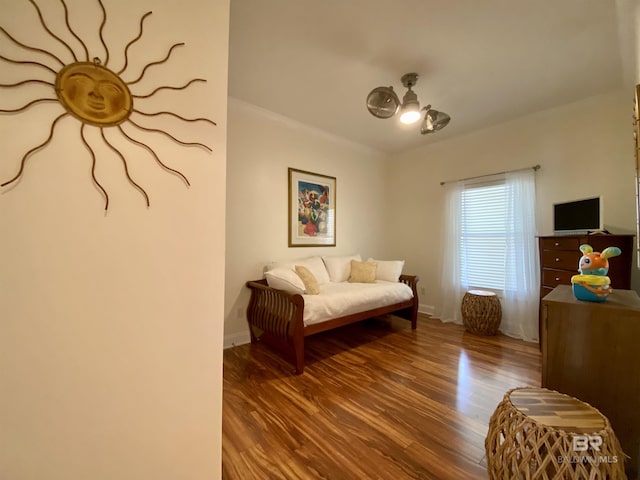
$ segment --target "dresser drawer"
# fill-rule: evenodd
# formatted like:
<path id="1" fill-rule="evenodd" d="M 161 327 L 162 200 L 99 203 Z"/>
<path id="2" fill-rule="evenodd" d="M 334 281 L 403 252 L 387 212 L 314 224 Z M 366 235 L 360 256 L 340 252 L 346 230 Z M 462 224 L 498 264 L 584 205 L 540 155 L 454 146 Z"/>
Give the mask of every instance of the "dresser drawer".
<path id="1" fill-rule="evenodd" d="M 542 268 L 551 268 L 568 270 L 577 273 L 578 265 L 581 254 L 576 248 L 576 251 L 560 251 L 544 250 L 542 253 Z"/>
<path id="2" fill-rule="evenodd" d="M 580 238 L 567 238 L 560 237 L 556 238 L 541 238 L 542 250 L 564 250 L 579 251 L 580 243 Z"/>
<path id="3" fill-rule="evenodd" d="M 577 270 L 575 271 L 560 270 L 556 269 L 543 268 L 542 274 L 543 286 L 552 288 L 561 285 L 570 285 L 572 276 L 578 274 Z"/>

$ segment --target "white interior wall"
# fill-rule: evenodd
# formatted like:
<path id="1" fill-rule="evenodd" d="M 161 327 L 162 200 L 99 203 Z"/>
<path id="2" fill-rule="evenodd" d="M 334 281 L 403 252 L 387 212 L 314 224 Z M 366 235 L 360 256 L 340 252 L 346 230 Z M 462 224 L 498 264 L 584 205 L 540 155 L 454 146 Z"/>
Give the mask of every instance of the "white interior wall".
<path id="1" fill-rule="evenodd" d="M 384 156 L 376 151 L 354 144 L 237 100 L 229 99 L 229 115 L 227 193 L 227 260 L 225 310 L 225 345 L 244 343 L 249 340 L 245 314 L 250 292 L 245 286 L 246 281 L 262 278 L 263 266 L 270 262 L 316 255 L 337 255 L 359 253 L 365 257 L 382 255 L 384 246 L 383 238 L 386 228 L 386 220 L 383 214 L 387 200 Z M 288 167 L 336 177 L 336 202 L 337 208 L 336 247 L 288 247 Z"/>
<path id="2" fill-rule="evenodd" d="M 640 82 L 640 63 L 639 59 L 640 47 L 640 3 L 636 0 L 616 0 L 616 8 L 620 53 L 624 85 L 629 89 L 633 89 L 636 84 Z"/>
<path id="3" fill-rule="evenodd" d="M 162 91 L 148 101 L 134 100 L 134 107 L 208 117 L 218 122 L 217 127 L 186 123 L 165 117 L 139 122 L 168 130 L 178 138 L 212 145 L 212 155 L 196 147 L 184 147 L 158 133 L 146 133 L 124 126 L 132 134 L 150 145 L 167 164 L 182 171 L 193 184 L 187 189 L 179 178 L 160 169 L 148 152 L 126 141 L 114 128 L 105 128 L 105 133 L 127 158 L 131 176 L 150 194 L 151 208 L 147 209 L 141 194 L 126 181 L 121 159 L 104 145 L 95 126 L 86 130 L 97 157 L 96 175 L 112 199 L 106 216 L 103 197 L 90 180 L 91 157 L 80 140 L 80 121 L 70 117 L 61 121 L 50 144 L 27 160 L 22 181 L 0 192 L 0 249 L 3 257 L 0 278 L 0 477 L 7 480 L 60 479 L 213 479 L 221 476 L 221 404 L 223 315 L 227 73 L 229 0 L 142 1 L 108 0 L 104 36 L 111 53 L 111 68 L 120 69 L 125 44 L 137 35 L 141 16 L 151 9 L 142 39 L 129 50 L 130 68 L 121 76 L 128 82 L 137 77 L 147 63 L 163 59 L 172 43 L 186 42 L 186 46 L 176 49 L 167 63 L 151 67 L 141 82 L 131 87 L 134 93 L 147 93 L 161 85 L 181 85 L 198 76 L 207 79 L 207 84 L 194 84 L 185 91 Z M 0 180 L 7 180 L 16 174 L 22 154 L 46 138 L 53 118 L 64 111 L 58 102 L 35 106 L 20 114 L 0 115 Z M 69 63 L 71 55 L 42 29 L 31 3 L 1 0 L 2 26 L 24 43 L 50 50 Z M 98 36 L 101 15 L 98 1 L 67 0 L 73 29 L 87 42 L 92 55 L 107 58 Z M 15 108 L 36 97 L 55 97 L 51 86 L 31 85 L 0 92 L 0 108 Z M 37 78 L 53 81 L 54 75 L 40 67 L 2 63 L 0 76 L 2 83 Z M 65 27 L 60 1 L 38 1 L 49 27 L 82 52 Z M 4 36 L 0 41 L 4 56 L 56 65 L 49 57 L 15 47 Z"/>
<path id="4" fill-rule="evenodd" d="M 389 220 L 389 232 L 403 232 L 403 235 L 388 235 L 391 256 L 406 256 L 408 269 L 421 275 L 421 303 L 437 306 L 440 295 L 440 276 L 442 243 L 444 195 L 440 182 L 493 173 L 540 164 L 542 168 L 536 174 L 536 207 L 538 234 L 553 234 L 552 217 L 552 203 L 600 195 L 604 197 L 604 226 L 613 233 L 635 233 L 635 200 L 632 128 L 630 120 L 633 93 L 625 91 L 598 96 L 478 131 L 465 136 L 439 142 L 395 156 L 389 161 L 386 186 L 389 196 L 386 215 Z M 634 267 L 634 289 L 640 287 Z"/>

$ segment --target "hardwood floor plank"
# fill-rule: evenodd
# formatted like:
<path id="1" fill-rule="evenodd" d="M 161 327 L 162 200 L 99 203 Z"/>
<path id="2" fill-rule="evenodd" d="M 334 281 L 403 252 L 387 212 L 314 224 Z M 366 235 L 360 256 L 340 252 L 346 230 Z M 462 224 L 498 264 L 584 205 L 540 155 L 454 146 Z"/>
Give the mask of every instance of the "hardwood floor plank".
<path id="1" fill-rule="evenodd" d="M 507 390 L 519 386 L 540 386 L 541 361 L 538 346 L 502 336 L 482 337 L 465 332 L 462 326 L 442 323 L 421 315 L 414 331 L 406 321 L 390 317 L 363 322 L 306 338 L 305 373 L 299 376 L 293 375 L 291 365 L 262 345 L 242 345 L 224 351 L 223 412 L 223 478 L 227 480 L 266 479 L 394 479 L 487 479 L 484 446 L 489 418 Z"/>

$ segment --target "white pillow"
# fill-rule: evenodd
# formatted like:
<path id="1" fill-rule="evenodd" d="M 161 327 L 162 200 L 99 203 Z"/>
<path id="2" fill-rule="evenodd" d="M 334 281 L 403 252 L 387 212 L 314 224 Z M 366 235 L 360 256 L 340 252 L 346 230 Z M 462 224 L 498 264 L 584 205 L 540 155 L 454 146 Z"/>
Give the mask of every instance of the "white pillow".
<path id="1" fill-rule="evenodd" d="M 345 256 L 323 256 L 322 258 L 331 282 L 346 282 L 349 278 L 351 274 L 351 260 L 361 261 L 360 253 L 355 255 Z"/>
<path id="2" fill-rule="evenodd" d="M 322 260 L 320 256 L 314 256 L 293 262 L 295 266 L 303 266 L 307 268 L 312 274 L 320 285 L 327 283 L 330 281 L 329 275 Z"/>
<path id="3" fill-rule="evenodd" d="M 295 271 L 285 268 L 274 268 L 265 273 L 265 276 L 269 287 L 295 294 L 303 294 L 305 290 L 305 286 L 302 280 Z"/>
<path id="4" fill-rule="evenodd" d="M 369 258 L 368 261 L 372 261 L 377 263 L 376 276 L 376 280 L 380 280 L 392 282 L 398 282 L 404 266 L 405 262 L 404 260 L 390 261 L 386 261 L 376 260 L 372 258 Z"/>
<path id="5" fill-rule="evenodd" d="M 273 262 L 266 265 L 265 266 L 263 270 L 264 273 L 277 269 L 285 269 L 289 270 L 294 271 L 294 262 L 282 261 L 278 262 Z"/>

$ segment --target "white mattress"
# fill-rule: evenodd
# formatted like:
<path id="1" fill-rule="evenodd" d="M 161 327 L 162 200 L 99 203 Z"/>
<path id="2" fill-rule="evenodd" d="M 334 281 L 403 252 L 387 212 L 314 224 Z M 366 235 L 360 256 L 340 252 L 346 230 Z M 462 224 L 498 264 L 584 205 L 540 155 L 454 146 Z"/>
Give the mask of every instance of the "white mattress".
<path id="1" fill-rule="evenodd" d="M 335 318 L 397 303 L 413 298 L 413 292 L 409 286 L 401 282 L 390 282 L 378 280 L 374 283 L 367 283 L 331 282 L 320 285 L 320 295 L 303 295 L 305 304 L 303 318 L 305 326 L 321 322 Z"/>

